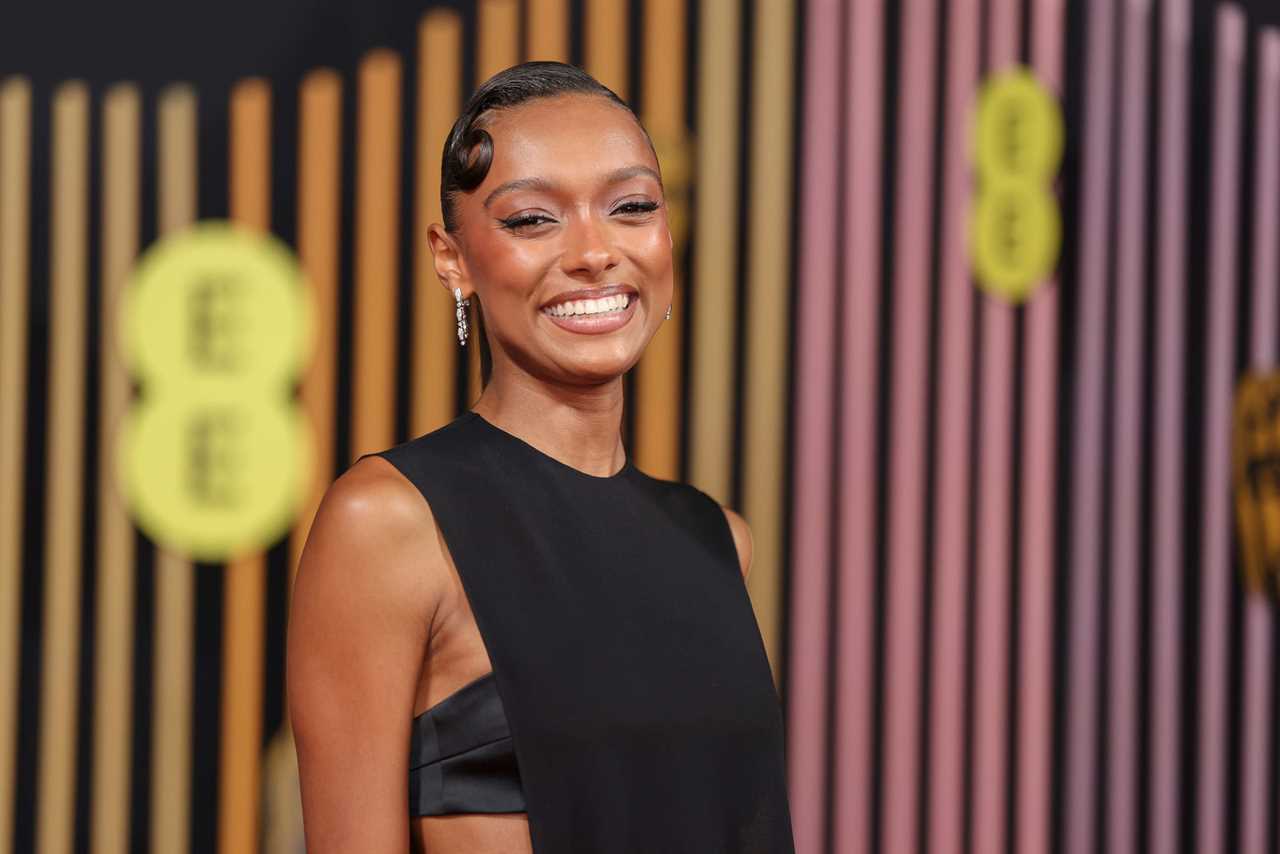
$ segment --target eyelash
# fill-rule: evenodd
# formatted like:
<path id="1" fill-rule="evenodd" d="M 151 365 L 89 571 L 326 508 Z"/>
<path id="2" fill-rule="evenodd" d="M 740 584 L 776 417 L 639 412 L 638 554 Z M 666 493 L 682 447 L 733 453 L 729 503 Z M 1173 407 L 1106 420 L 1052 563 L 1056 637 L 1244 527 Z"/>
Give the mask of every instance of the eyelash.
<path id="1" fill-rule="evenodd" d="M 501 220 L 502 227 L 512 231 L 528 225 L 538 225 L 544 220 L 548 222 L 553 221 L 541 215 L 528 215 L 505 220 Z M 633 213 L 648 213 L 657 209 L 659 203 L 651 201 L 631 201 L 623 204 L 615 209 L 615 213 L 631 208 Z"/>

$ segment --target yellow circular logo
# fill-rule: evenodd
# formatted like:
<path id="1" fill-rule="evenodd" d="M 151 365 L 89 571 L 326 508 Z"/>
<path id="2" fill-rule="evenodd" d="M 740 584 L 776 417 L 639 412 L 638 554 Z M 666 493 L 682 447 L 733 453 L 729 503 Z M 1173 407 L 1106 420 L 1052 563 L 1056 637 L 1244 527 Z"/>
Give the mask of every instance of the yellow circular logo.
<path id="1" fill-rule="evenodd" d="M 293 383 L 310 353 L 311 307 L 298 264 L 286 246 L 272 236 L 214 221 L 161 240 L 142 256 L 126 292 L 119 319 L 126 359 L 141 384 L 141 395 L 122 426 L 116 460 L 126 498 L 139 526 L 156 541 L 199 560 L 218 561 L 267 546 L 286 531 L 301 504 L 311 473 L 313 441 L 308 423 L 293 400 Z"/>
<path id="2" fill-rule="evenodd" d="M 996 75 L 987 82 L 980 97 L 976 125 L 976 164 L 981 187 L 973 202 L 970 237 L 975 277 L 988 293 L 1014 302 L 1026 299 L 1038 284 L 1050 277 L 1058 260 L 1061 240 L 1060 212 L 1051 184 L 1062 158 L 1063 126 L 1060 109 L 1051 94 L 1023 67 Z"/>

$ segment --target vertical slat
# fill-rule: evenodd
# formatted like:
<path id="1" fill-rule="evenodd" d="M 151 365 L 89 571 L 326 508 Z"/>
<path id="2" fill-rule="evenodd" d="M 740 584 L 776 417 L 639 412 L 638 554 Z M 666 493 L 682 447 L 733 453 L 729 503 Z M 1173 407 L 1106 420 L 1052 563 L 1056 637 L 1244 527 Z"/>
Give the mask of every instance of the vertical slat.
<path id="1" fill-rule="evenodd" d="M 13 77 L 0 85 L 0 385 L 8 404 L 0 408 L 0 789 L 7 793 L 0 797 L 0 854 L 11 853 L 16 767 L 23 532 L 24 437 L 27 390 L 28 257 L 30 181 L 31 91 L 27 80 Z"/>
<path id="2" fill-rule="evenodd" d="M 627 73 L 629 60 L 627 30 L 627 0 L 586 0 L 584 12 L 584 66 L 586 71 L 625 100 L 630 100 L 627 82 Z"/>
<path id="3" fill-rule="evenodd" d="M 1123 9 L 1117 225 L 1114 359 L 1111 413 L 1112 453 L 1110 460 L 1109 545 L 1109 612 L 1107 764 L 1107 851 L 1130 852 L 1136 847 L 1138 715 L 1137 702 L 1138 676 L 1141 496 L 1146 269 L 1146 217 L 1148 50 L 1151 11 L 1150 0 L 1126 0 Z"/>
<path id="4" fill-rule="evenodd" d="M 83 82 L 61 84 L 53 96 L 53 152 L 50 260 L 50 334 L 48 404 L 47 487 L 45 513 L 45 593 L 41 672 L 39 767 L 36 846 L 40 854 L 65 854 L 72 849 L 76 779 L 77 731 L 81 572 L 81 515 L 83 483 L 82 459 L 84 446 L 86 314 L 87 309 L 89 93 Z"/>
<path id="5" fill-rule="evenodd" d="M 1076 354 L 1071 486 L 1069 648 L 1065 813 L 1063 819 L 1066 854 L 1086 854 L 1094 849 L 1098 722 L 1097 705 L 1099 670 L 1100 603 L 1103 449 L 1103 396 L 1106 382 L 1107 274 L 1110 228 L 1111 133 L 1113 72 L 1113 0 L 1091 0 L 1087 10 L 1088 28 L 1085 61 L 1083 156 Z"/>
<path id="6" fill-rule="evenodd" d="M 738 169 L 739 89 L 742 72 L 739 45 L 740 13 L 738 0 L 702 0 L 698 52 L 700 70 L 697 83 L 698 135 L 696 157 L 696 196 L 699 205 L 693 225 L 697 250 L 694 256 L 690 294 L 693 327 L 690 360 L 691 386 L 689 420 L 689 480 L 722 503 L 729 503 L 732 484 L 733 449 L 733 385 L 737 295 L 737 213 L 739 206 Z"/>
<path id="7" fill-rule="evenodd" d="M 788 670 L 788 764 L 791 807 L 797 854 L 819 854 L 824 847 L 827 738 L 828 606 L 831 560 L 832 419 L 833 415 L 837 254 L 837 148 L 839 117 L 840 4 L 835 0 L 816 0 L 808 7 L 805 40 L 804 122 L 800 202 L 802 222 L 799 249 L 795 435 L 793 469 L 790 644 Z"/>
<path id="8" fill-rule="evenodd" d="M 395 400 L 395 321 L 398 274 L 399 197 L 400 183 L 401 60 L 394 52 L 380 48 L 365 55 L 358 72 L 357 187 L 355 238 L 355 343 L 353 382 L 351 459 L 388 447 L 395 441 L 394 428 Z"/>
<path id="9" fill-rule="evenodd" d="M 745 340 L 751 342 L 744 352 L 744 384 L 741 469 L 742 511 L 751 524 L 754 547 L 748 586 L 776 681 L 781 675 L 781 618 L 786 424 L 790 308 L 794 292 L 790 270 L 792 191 L 793 60 L 794 0 L 766 0 L 757 4 L 752 59 L 749 202 L 747 215 L 746 282 L 747 314 Z"/>
<path id="10" fill-rule="evenodd" d="M 218 846 L 221 854 L 252 854 L 257 851 L 262 733 L 262 687 L 265 604 L 265 558 L 260 552 L 228 561 L 225 570 L 225 605 L 223 627 L 223 684 L 219 781 L 219 809 Z M 231 93 L 230 219 L 242 226 L 267 232 L 270 226 L 270 181 L 271 89 L 264 79 L 248 79 L 236 84 Z"/>
<path id="11" fill-rule="evenodd" d="M 1213 108 L 1209 238 L 1208 305 L 1205 376 L 1203 481 L 1201 533 L 1200 650 L 1197 696 L 1199 700 L 1196 796 L 1197 850 L 1205 854 L 1223 850 L 1225 826 L 1227 716 L 1228 700 L 1227 664 L 1230 600 L 1234 582 L 1230 557 L 1231 525 L 1229 496 L 1230 432 L 1234 370 L 1240 169 L 1240 146 L 1246 25 L 1244 11 L 1236 4 L 1222 4 L 1217 9 Z"/>
<path id="12" fill-rule="evenodd" d="M 518 62 L 520 54 L 519 33 L 519 6 L 516 0 L 478 0 L 477 86 L 493 75 Z"/>
<path id="13" fill-rule="evenodd" d="M 1255 192 L 1250 351 L 1251 368 L 1258 373 L 1276 369 L 1278 286 L 1280 263 L 1276 238 L 1280 231 L 1280 30 L 1269 28 L 1260 32 L 1258 44 L 1257 121 L 1253 183 Z M 1251 592 L 1245 603 L 1243 742 L 1241 777 L 1240 851 L 1244 854 L 1263 854 L 1269 850 L 1270 785 L 1269 774 L 1273 759 L 1275 720 L 1272 707 L 1272 657 L 1274 626 L 1274 603 L 1259 592 Z"/>
<path id="14" fill-rule="evenodd" d="M 1017 706 L 1019 719 L 1016 748 L 1015 851 L 1028 854 L 1050 850 L 1050 818 L 1053 693 L 1055 540 L 1058 367 L 1059 281 L 1052 277 L 1033 294 L 1025 313 L 1021 480 L 1022 521 L 1020 546 L 1019 659 Z M 1031 60 L 1037 76 L 1056 97 L 1061 97 L 1063 70 L 1064 0 L 1035 0 L 1032 13 Z"/>
<path id="15" fill-rule="evenodd" d="M 117 337 L 117 312 L 128 276 L 139 247 L 140 189 L 140 94 L 133 85 L 120 85 L 107 92 L 103 105 L 101 280 L 101 308 L 99 361 L 100 403 L 97 571 L 96 678 L 95 682 L 91 846 L 96 854 L 129 850 L 130 767 L 133 717 L 134 531 L 117 484 L 114 452 L 120 423 L 129 404 L 131 389 Z"/>
<path id="16" fill-rule="evenodd" d="M 967 235 L 972 186 L 969 146 L 973 123 L 973 95 L 977 87 L 981 15 L 979 0 L 951 0 L 949 11 L 943 165 L 942 232 L 940 236 L 939 343 L 934 462 L 935 467 L 933 565 L 934 576 L 930 724 L 929 813 L 927 819 L 928 848 L 935 854 L 960 854 L 964 849 L 965 675 L 968 639 L 966 623 L 968 598 L 971 453 L 971 415 L 974 290 L 970 274 Z"/>
<path id="17" fill-rule="evenodd" d="M 528 0 L 527 15 L 527 34 L 525 50 L 527 60 L 551 60 L 563 62 L 569 62 L 569 3 L 565 0 Z"/>
<path id="18" fill-rule="evenodd" d="M 932 176 L 935 106 L 934 92 L 937 10 L 931 0 L 907 0 L 902 7 L 897 174 L 893 246 L 894 258 L 892 364 L 888 482 L 884 720 L 885 724 L 883 846 L 887 851 L 912 851 L 918 849 L 919 732 L 924 590 L 924 534 L 920 522 L 925 516 L 925 456 L 929 362 L 930 254 L 919 247 L 930 240 L 928 225 L 935 197 Z"/>
<path id="19" fill-rule="evenodd" d="M 1006 846 L 1006 801 L 1009 776 L 1006 744 L 1009 715 L 1008 673 L 1010 638 L 1011 533 L 1013 472 L 1013 406 L 1015 313 L 1012 304 L 984 293 L 980 300 L 981 343 L 979 353 L 978 452 L 974 597 L 972 814 L 971 841 L 973 851 L 1004 851 Z M 993 0 L 989 8 L 988 32 L 989 74 L 1010 70 L 1018 61 L 1018 36 L 1021 20 L 1021 4 L 1015 0 Z"/>
<path id="20" fill-rule="evenodd" d="M 683 247 L 676 243 L 671 307 L 672 319 L 659 327 L 635 370 L 635 455 L 637 464 L 653 476 L 669 479 L 679 479 L 680 450 L 682 334 L 685 298 L 679 259 L 683 254 Z M 685 19 L 684 0 L 646 0 L 644 7 L 643 73 L 644 77 L 644 124 L 656 139 L 683 140 L 685 101 Z M 670 167 L 663 169 L 665 182 L 672 180 Z"/>
<path id="21" fill-rule="evenodd" d="M 187 851 L 191 802 L 192 724 L 192 678 L 194 615 L 194 566 L 185 556 L 157 546 L 155 565 L 153 727 L 150 806 L 150 836 L 152 851 Z M 162 237 L 172 235 L 194 223 L 197 206 L 197 105 L 195 92 L 186 85 L 175 85 L 161 92 L 157 108 L 157 174 L 158 232 Z"/>
<path id="22" fill-rule="evenodd" d="M 320 69 L 306 74 L 299 89 L 299 118 L 297 192 L 298 251 L 301 268 L 313 295 L 315 333 L 312 357 L 300 384 L 300 399 L 313 430 L 315 455 L 310 495 L 290 538 L 290 582 L 286 588 L 291 594 L 293 577 L 319 503 L 334 474 L 334 422 L 336 411 L 337 324 L 341 196 L 341 138 L 342 80 L 332 69 Z"/>
<path id="23" fill-rule="evenodd" d="M 1178 849 L 1181 837 L 1179 825 L 1184 782 L 1180 773 L 1182 714 L 1182 628 L 1184 549 L 1182 510 L 1185 490 L 1184 455 L 1186 267 L 1185 263 L 1188 106 L 1190 87 L 1190 0 L 1165 0 L 1161 36 L 1157 189 L 1156 320 L 1154 467 L 1152 486 L 1152 629 L 1150 807 L 1148 818 L 1151 852 L 1170 854 Z"/>
<path id="24" fill-rule="evenodd" d="M 427 225 L 444 220 L 440 202 L 440 163 L 444 142 L 460 109 L 461 21 L 454 11 L 435 9 L 423 16 L 418 29 L 418 86 L 417 121 L 414 271 L 415 293 L 415 327 L 413 344 L 412 433 L 418 436 L 442 426 L 454 417 L 456 408 L 455 371 L 460 348 L 455 333 L 454 301 L 436 277 L 432 255 L 426 240 Z"/>

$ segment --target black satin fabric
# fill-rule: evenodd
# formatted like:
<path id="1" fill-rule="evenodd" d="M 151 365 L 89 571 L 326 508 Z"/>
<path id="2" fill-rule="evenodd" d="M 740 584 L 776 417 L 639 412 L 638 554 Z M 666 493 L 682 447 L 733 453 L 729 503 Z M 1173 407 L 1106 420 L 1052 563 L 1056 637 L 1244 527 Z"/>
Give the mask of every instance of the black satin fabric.
<path id="1" fill-rule="evenodd" d="M 442 815 L 465 813 L 497 813 L 526 812 L 526 805 L 507 719 L 491 672 L 469 683 L 415 718 L 413 722 L 410 755 L 409 790 L 410 815 L 415 816 Z"/>
<path id="2" fill-rule="evenodd" d="M 794 854 L 786 783 L 782 710 L 728 524 L 716 500 L 689 484 L 653 478 L 628 462 L 613 476 L 586 475 L 470 411 L 432 432 L 380 453 L 423 493 L 454 563 L 488 654 L 519 771 L 534 854 Z M 455 704 L 459 754 L 442 742 L 442 720 L 431 720 L 437 746 L 422 756 L 443 756 L 439 801 L 448 809 L 457 803 L 496 802 L 501 776 L 485 749 L 502 749 L 501 732 L 484 718 L 485 684 Z M 462 757 L 477 760 L 456 778 L 449 760 Z M 418 782 L 418 796 L 436 784 Z"/>

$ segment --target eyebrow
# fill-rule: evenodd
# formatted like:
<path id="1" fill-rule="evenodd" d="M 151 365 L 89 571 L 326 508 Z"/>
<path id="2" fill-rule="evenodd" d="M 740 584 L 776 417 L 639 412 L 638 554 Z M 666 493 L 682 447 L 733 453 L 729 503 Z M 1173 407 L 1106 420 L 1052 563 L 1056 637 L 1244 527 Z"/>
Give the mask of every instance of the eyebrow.
<path id="1" fill-rule="evenodd" d="M 557 185 L 548 179 L 537 177 L 527 177 L 512 180 L 501 184 L 487 195 L 482 204 L 487 208 L 500 196 L 514 191 L 529 189 L 543 191 L 553 191 Z M 656 171 L 645 165 L 638 164 L 617 169 L 609 173 L 605 179 L 606 185 L 613 185 L 637 176 L 644 175 L 651 177 L 662 187 L 661 178 Z"/>

